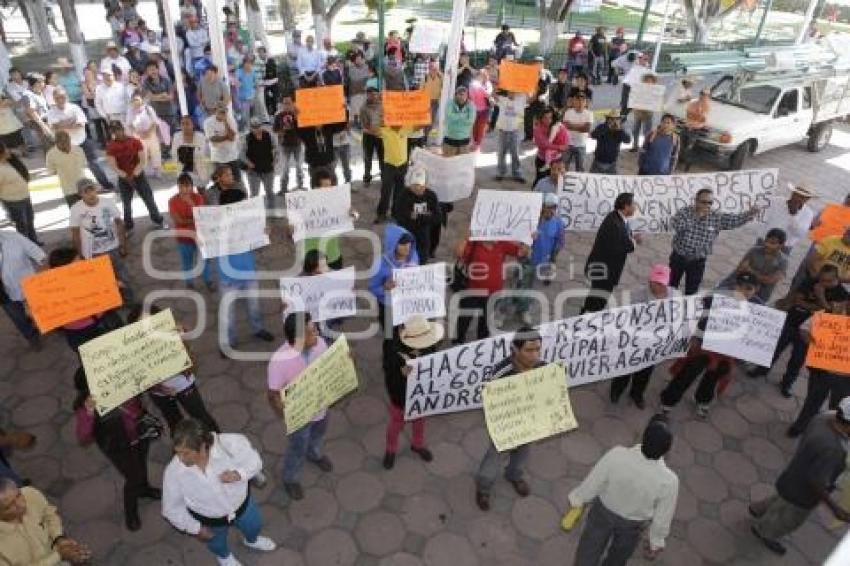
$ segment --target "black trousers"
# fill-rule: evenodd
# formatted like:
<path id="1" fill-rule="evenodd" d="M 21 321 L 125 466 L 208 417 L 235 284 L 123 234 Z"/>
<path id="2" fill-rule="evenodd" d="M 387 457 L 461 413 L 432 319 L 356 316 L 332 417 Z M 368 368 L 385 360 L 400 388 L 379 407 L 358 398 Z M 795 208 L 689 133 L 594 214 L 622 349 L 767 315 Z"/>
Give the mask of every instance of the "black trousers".
<path id="1" fill-rule="evenodd" d="M 468 315 L 460 315 L 457 320 L 456 335 L 454 338 L 454 343 L 463 343 L 466 339 L 466 335 L 471 324 L 473 317 L 477 317 L 477 331 L 476 340 L 486 338 L 490 335 L 487 323 L 487 313 L 494 308 L 495 303 L 490 296 L 468 295 L 461 298 L 459 305 L 459 309 L 464 310 L 477 311 Z"/>
<path id="2" fill-rule="evenodd" d="M 645 391 L 647 387 L 655 366 L 650 366 L 634 373 L 616 377 L 611 381 L 611 397 L 615 399 L 620 397 L 627 387 L 631 384 L 630 395 L 633 399 L 643 399 Z"/>
<path id="3" fill-rule="evenodd" d="M 120 450 L 107 452 L 105 454 L 110 461 L 125 479 L 123 490 L 125 516 L 133 516 L 138 514 L 138 499 L 149 489 L 147 463 L 148 441 L 141 441 L 136 444 L 124 447 Z"/>
<path id="4" fill-rule="evenodd" d="M 694 295 L 698 290 L 704 275 L 706 260 L 705 258 L 695 259 L 689 259 L 673 251 L 669 257 L 670 277 L 670 286 L 674 288 L 678 288 L 683 275 L 685 279 L 685 295 Z"/>
<path id="5" fill-rule="evenodd" d="M 790 427 L 800 432 L 805 430 L 810 422 L 819 412 L 824 401 L 828 400 L 828 406 L 830 410 L 835 410 L 842 399 L 850 395 L 850 378 L 815 368 L 809 368 L 809 377 L 806 397 L 798 417 Z"/>
<path id="6" fill-rule="evenodd" d="M 207 429 L 216 432 L 220 432 L 220 428 L 214 418 L 210 415 L 196 386 L 193 385 L 185 390 L 172 396 L 149 394 L 152 400 L 162 414 L 168 424 L 169 430 L 173 433 L 174 428 L 183 418 L 180 408 L 184 410 L 186 414 L 202 423 Z"/>
<path id="7" fill-rule="evenodd" d="M 377 208 L 377 214 L 382 215 L 386 215 L 391 206 L 390 212 L 395 216 L 397 207 L 396 204 L 400 196 L 405 189 L 404 184 L 405 177 L 407 170 L 407 163 L 397 166 L 384 163 L 381 170 L 381 190 L 380 199 Z"/>
<path id="8" fill-rule="evenodd" d="M 607 279 L 600 280 L 591 280 L 591 289 L 586 298 L 583 306 L 580 312 L 583 314 L 587 312 L 597 312 L 605 309 L 610 295 L 617 284 Z"/>
<path id="9" fill-rule="evenodd" d="M 664 406 L 672 407 L 676 405 L 694 381 L 702 375 L 701 379 L 695 394 L 696 403 L 703 405 L 708 404 L 714 399 L 718 378 L 729 371 L 728 362 L 721 362 L 716 369 L 705 371 L 709 363 L 709 356 L 705 354 L 700 354 L 688 358 L 679 372 L 668 384 L 661 394 L 661 401 Z"/>
<path id="10" fill-rule="evenodd" d="M 363 182 L 371 182 L 372 161 L 376 154 L 378 161 L 380 167 L 383 162 L 383 142 L 381 138 L 365 132 L 363 132 L 362 142 L 364 165 L 364 171 Z"/>
<path id="11" fill-rule="evenodd" d="M 621 91 L 620 112 L 624 122 L 629 112 L 628 102 L 629 100 L 630 89 L 631 89 L 630 85 L 623 83 Z"/>

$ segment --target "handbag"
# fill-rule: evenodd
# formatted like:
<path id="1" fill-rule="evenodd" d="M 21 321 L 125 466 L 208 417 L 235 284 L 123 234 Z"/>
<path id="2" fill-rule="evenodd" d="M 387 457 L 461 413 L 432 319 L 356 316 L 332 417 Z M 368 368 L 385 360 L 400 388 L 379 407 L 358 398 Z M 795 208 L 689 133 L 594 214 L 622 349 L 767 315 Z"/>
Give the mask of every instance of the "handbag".
<path id="1" fill-rule="evenodd" d="M 451 290 L 456 293 L 467 289 L 469 285 L 468 263 L 474 253 L 476 242 L 471 242 L 469 254 L 467 254 L 462 258 L 456 261 L 454 265 L 452 278 L 450 286 Z"/>

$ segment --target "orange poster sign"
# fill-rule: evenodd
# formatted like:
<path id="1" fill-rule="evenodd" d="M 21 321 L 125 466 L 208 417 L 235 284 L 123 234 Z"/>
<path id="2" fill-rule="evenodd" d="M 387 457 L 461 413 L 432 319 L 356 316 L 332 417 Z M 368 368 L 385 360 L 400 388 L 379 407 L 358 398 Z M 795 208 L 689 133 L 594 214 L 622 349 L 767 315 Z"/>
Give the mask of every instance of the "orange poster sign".
<path id="1" fill-rule="evenodd" d="M 518 63 L 503 59 L 499 66 L 499 79 L 498 77 L 499 88 L 511 92 L 522 93 L 526 94 L 535 92 L 539 80 L 540 64 L 528 64 Z"/>
<path id="2" fill-rule="evenodd" d="M 850 374 L 850 350 L 848 346 L 850 342 L 850 316 L 821 313 L 816 313 L 813 318 L 811 333 L 812 337 L 805 362 L 807 366 L 833 372 Z"/>
<path id="3" fill-rule="evenodd" d="M 39 330 L 44 333 L 74 321 L 121 306 L 122 300 L 109 256 L 105 255 L 91 260 L 76 261 L 68 265 L 37 273 L 22 280 L 22 290 L 30 311 Z"/>
<path id="4" fill-rule="evenodd" d="M 429 93 L 424 90 L 416 90 L 412 91 L 383 91 L 383 126 L 420 126 L 430 124 L 432 120 Z"/>
<path id="5" fill-rule="evenodd" d="M 829 204 L 821 212 L 819 225 L 811 230 L 809 234 L 810 239 L 814 242 L 818 242 L 826 237 L 836 235 L 842 235 L 847 227 L 850 227 L 850 207 L 836 204 Z"/>
<path id="6" fill-rule="evenodd" d="M 304 127 L 345 122 L 347 121 L 343 85 L 333 85 L 320 87 L 296 89 L 295 105 L 297 110 L 297 123 L 299 127 Z"/>

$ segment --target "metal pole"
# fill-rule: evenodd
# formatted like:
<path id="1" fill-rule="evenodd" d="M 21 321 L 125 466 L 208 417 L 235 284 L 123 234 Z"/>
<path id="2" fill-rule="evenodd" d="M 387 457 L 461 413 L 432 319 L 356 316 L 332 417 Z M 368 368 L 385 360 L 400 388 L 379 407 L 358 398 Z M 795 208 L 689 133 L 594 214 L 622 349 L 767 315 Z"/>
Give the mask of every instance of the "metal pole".
<path id="1" fill-rule="evenodd" d="M 452 101 L 457 82 L 457 75 L 459 60 L 461 39 L 463 30 L 463 25 L 466 18 L 466 0 L 453 0 L 453 8 L 452 21 L 447 46 L 446 59 L 439 108 L 437 146 L 442 145 L 445 128 L 445 117 L 448 104 Z"/>
<path id="2" fill-rule="evenodd" d="M 636 40 L 636 43 L 639 44 L 642 40 L 651 6 L 653 0 L 646 0 L 646 2 L 642 15 Z"/>
<path id="3" fill-rule="evenodd" d="M 377 67 L 378 89 L 381 90 L 383 86 L 383 72 L 385 60 L 385 0 L 379 0 L 378 7 L 378 23 L 379 27 L 378 38 L 378 62 Z"/>
<path id="4" fill-rule="evenodd" d="M 501 0 L 500 5 L 497 21 L 497 25 L 500 27 L 504 24 L 505 18 L 505 6 L 506 0 Z"/>
<path id="5" fill-rule="evenodd" d="M 799 44 L 803 43 L 806 37 L 808 30 L 810 24 L 813 20 L 815 9 L 819 3 L 818 0 L 810 0 L 810 2 L 803 20 L 801 28 L 796 40 L 795 44 L 799 45 Z"/>
<path id="6" fill-rule="evenodd" d="M 666 31 L 666 26 L 668 22 L 670 0 L 666 0 L 665 4 L 664 13 L 661 29 L 658 35 L 653 56 L 652 67 L 652 71 L 656 73 L 656 70 L 660 54 L 661 47 L 663 42 Z"/>
<path id="7" fill-rule="evenodd" d="M 183 82 L 182 72 L 183 66 L 183 55 L 177 51 L 177 47 L 174 24 L 169 0 L 164 0 L 162 2 L 165 30 L 171 55 L 171 61 L 174 72 L 175 80 L 174 80 L 177 93 L 181 116 L 188 116 L 188 107 Z"/>
<path id="8" fill-rule="evenodd" d="M 761 40 L 761 36 L 768 16 L 773 4 L 773 0 L 767 0 L 755 37 L 754 46 L 759 46 Z"/>

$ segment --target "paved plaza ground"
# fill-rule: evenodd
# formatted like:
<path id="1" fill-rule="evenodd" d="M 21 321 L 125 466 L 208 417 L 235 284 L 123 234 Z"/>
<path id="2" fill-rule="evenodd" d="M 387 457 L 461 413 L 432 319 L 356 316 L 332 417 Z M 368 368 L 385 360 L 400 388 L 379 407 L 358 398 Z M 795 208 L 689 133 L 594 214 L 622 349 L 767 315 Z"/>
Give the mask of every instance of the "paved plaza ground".
<path id="1" fill-rule="evenodd" d="M 326 451 L 335 464 L 334 473 L 322 474 L 308 465 L 304 473 L 305 500 L 290 502 L 281 488 L 281 455 L 287 443 L 282 425 L 269 409 L 265 394 L 265 363 L 222 360 L 217 352 L 217 296 L 205 292 L 207 323 L 202 338 L 192 342 L 201 393 L 225 431 L 244 432 L 261 452 L 270 481 L 266 489 L 254 491 L 263 512 L 266 533 L 281 547 L 267 556 L 243 548 L 231 537 L 237 557 L 246 565 L 380 566 L 569 565 L 580 533 L 563 533 L 558 524 L 569 493 L 608 447 L 634 443 L 658 404 L 658 392 L 668 379 L 667 364 L 657 367 L 648 394 L 649 407 L 641 412 L 625 401 L 614 407 L 607 401 L 607 381 L 570 390 L 579 430 L 534 444 L 527 469 L 532 495 L 520 500 L 505 481 L 496 485 L 489 514 L 475 506 L 473 476 L 489 440 L 480 410 L 428 419 L 426 439 L 436 458 L 428 465 L 408 451 L 406 438 L 393 471 L 381 468 L 387 412 L 378 338 L 353 342 L 361 388 L 332 409 Z M 695 419 L 693 406 L 685 401 L 671 413 L 675 440 L 668 464 L 681 478 L 679 501 L 667 549 L 655 563 L 666 565 L 787 565 L 820 564 L 844 532 L 831 527 L 832 518 L 821 510 L 790 538 L 788 555 L 781 559 L 769 553 L 750 535 L 746 503 L 767 494 L 795 446 L 783 433 L 800 406 L 807 380 L 797 382 L 794 399 L 781 398 L 776 384 L 785 359 L 767 380 L 750 380 L 739 373 L 703 423 Z M 5 427 L 26 430 L 39 436 L 34 450 L 13 454 L 13 465 L 58 505 L 68 533 L 92 546 L 98 564 L 151 566 L 213 563 L 213 558 L 198 541 L 174 531 L 161 516 L 159 502 L 142 502 L 142 530 L 132 534 L 123 527 L 120 477 L 95 447 L 79 447 L 74 436 L 72 376 L 78 363 L 60 335 L 47 336 L 43 352 L 31 353 L 5 317 L 0 317 L 0 421 Z M 809 154 L 801 144 L 754 158 L 751 167 L 780 169 L 781 184 L 805 181 L 823 197 L 813 202 L 817 208 L 843 197 L 850 187 L 850 128 L 837 128 L 832 145 L 820 154 Z M 709 263 L 705 284 L 713 285 L 729 272 L 765 228 L 754 224 L 721 236 Z M 67 210 L 57 189 L 36 190 L 37 223 L 49 250 L 67 239 Z M 594 235 L 570 233 L 559 261 L 558 281 L 546 290 L 550 296 L 561 289 L 582 288 L 581 270 Z M 652 263 L 667 261 L 670 237 L 652 236 L 629 258 L 621 289 L 641 286 Z M 184 288 L 179 281 L 154 281 L 142 268 L 141 245 L 151 223 L 138 219 L 129 261 L 139 294 Z M 284 239 L 282 219 L 270 220 L 272 245 L 257 252 L 261 268 L 280 269 L 293 265 L 293 245 Z M 456 207 L 437 257 L 448 261 L 469 216 L 472 200 Z M 491 138 L 479 158 L 478 187 L 507 190 L 526 188 L 493 181 L 495 156 Z M 262 302 L 267 326 L 277 337 L 274 345 L 244 340 L 238 346 L 270 350 L 282 341 L 278 299 L 266 299 Z M 353 205 L 362 213 L 358 228 L 371 230 L 378 185 L 363 189 L 358 181 Z M 171 238 L 155 241 L 150 255 L 159 269 L 178 269 L 179 259 Z M 154 442 L 149 459 L 153 484 L 158 485 L 171 452 L 168 440 Z M 347 239 L 343 248 L 346 263 L 365 270 L 372 261 L 365 242 Z M 163 298 L 188 328 L 198 319 L 194 305 L 186 299 Z M 162 210 L 174 190 L 170 183 L 157 183 L 156 196 Z M 622 173 L 635 172 L 635 154 L 623 153 Z M 616 92 L 604 86 L 597 105 L 616 100 Z M 532 177 L 532 147 L 525 146 L 525 176 Z M 347 331 L 363 328 L 367 321 L 346 322 Z M 558 317 L 575 315 L 580 305 L 576 303 Z M 275 281 L 263 281 L 262 287 L 274 293 Z M 145 210 L 138 200 L 134 207 L 138 215 Z M 34 170 L 43 164 L 31 159 Z M 246 321 L 241 335 L 249 335 Z"/>

